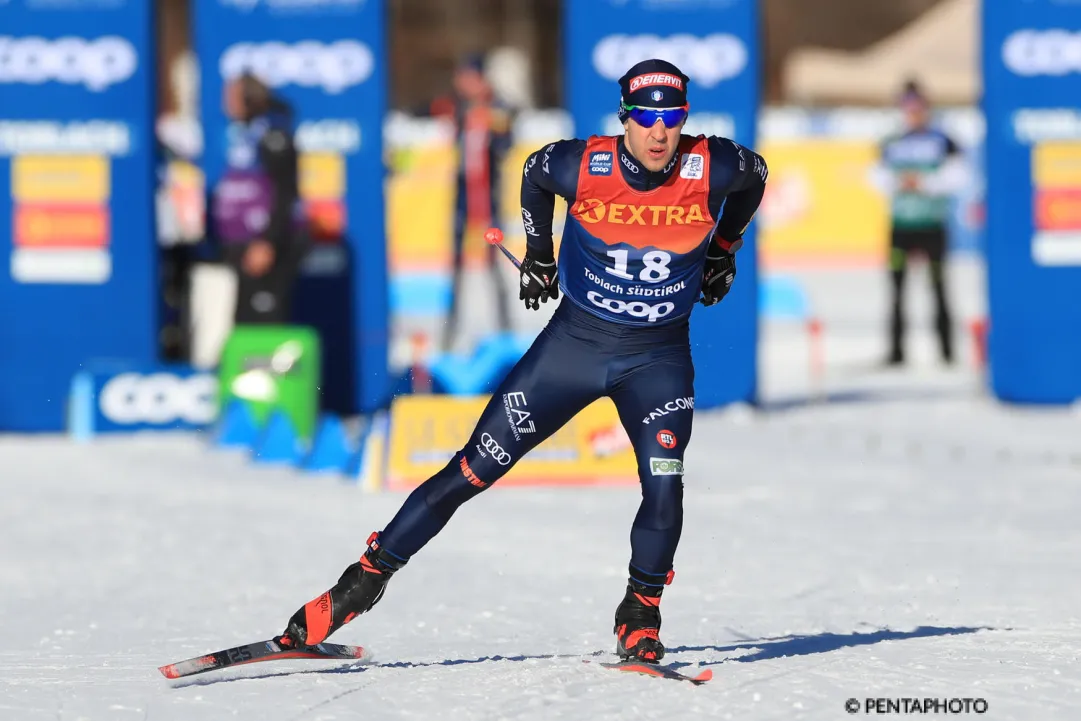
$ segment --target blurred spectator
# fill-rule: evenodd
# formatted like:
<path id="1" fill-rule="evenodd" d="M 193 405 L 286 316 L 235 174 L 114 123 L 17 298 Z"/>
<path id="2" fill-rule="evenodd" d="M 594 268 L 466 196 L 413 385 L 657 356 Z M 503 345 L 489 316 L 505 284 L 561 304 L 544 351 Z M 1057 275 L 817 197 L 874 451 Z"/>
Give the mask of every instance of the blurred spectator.
<path id="1" fill-rule="evenodd" d="M 224 112 L 233 122 L 229 128 L 226 171 L 213 190 L 212 233 L 222 247 L 226 261 L 237 273 L 237 297 L 235 320 L 236 324 L 286 324 L 290 320 L 293 285 L 307 244 L 298 187 L 298 161 L 293 136 L 293 111 L 286 103 L 271 94 L 267 86 L 254 76 L 246 74 L 226 83 L 223 95 Z"/>
<path id="2" fill-rule="evenodd" d="M 431 106 L 432 115 L 446 117 L 453 122 L 458 153 L 453 234 L 453 275 L 450 306 L 442 343 L 444 351 L 449 351 L 454 343 L 458 322 L 465 241 L 467 233 L 480 235 L 490 227 L 500 227 L 501 167 L 511 144 L 511 110 L 496 100 L 491 86 L 485 77 L 482 56 L 470 55 L 461 62 L 454 73 L 454 94 L 436 99 Z M 495 257 L 495 247 L 484 244 L 486 267 L 494 284 L 499 327 L 501 331 L 509 331 L 511 327 L 508 302 L 510 297 Z"/>
<path id="3" fill-rule="evenodd" d="M 904 132 L 887 139 L 882 145 L 880 162 L 874 173 L 875 186 L 891 197 L 891 249 L 889 262 L 892 294 L 892 309 L 889 323 L 890 349 L 886 361 L 887 365 L 902 365 L 905 361 L 905 339 L 907 326 L 904 309 L 904 286 L 909 257 L 917 253 L 928 257 L 935 308 L 935 325 L 942 361 L 952 363 L 954 355 L 952 320 L 948 301 L 944 262 L 948 246 L 948 226 L 952 197 L 963 190 L 968 179 L 960 149 L 950 137 L 932 126 L 930 103 L 916 81 L 908 81 L 900 97 L 899 105 L 904 117 Z"/>

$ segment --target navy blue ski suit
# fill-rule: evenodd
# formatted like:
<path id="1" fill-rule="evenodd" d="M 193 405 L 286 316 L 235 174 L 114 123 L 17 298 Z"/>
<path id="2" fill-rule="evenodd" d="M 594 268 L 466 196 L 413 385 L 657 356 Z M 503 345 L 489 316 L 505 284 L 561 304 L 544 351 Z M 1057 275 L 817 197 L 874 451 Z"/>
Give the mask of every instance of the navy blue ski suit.
<path id="1" fill-rule="evenodd" d="M 725 138 L 684 135 L 670 165 L 661 172 L 646 171 L 626 150 L 620 137 L 602 136 L 556 142 L 532 154 L 525 162 L 521 209 L 531 252 L 551 256 L 555 195 L 568 200 L 568 213 L 558 259 L 562 299 L 549 323 L 492 396 L 467 443 L 442 470 L 414 490 L 396 516 L 379 535 L 381 548 L 406 561 L 442 529 L 458 507 L 504 476 L 514 464 L 595 400 L 607 396 L 613 401 L 635 450 L 643 498 L 631 531 L 631 570 L 641 583 L 660 585 L 671 570 L 682 527 L 683 455 L 691 436 L 694 401 L 694 374 L 689 345 L 689 316 L 701 293 L 703 267 L 710 242 L 728 250 L 741 236 L 761 202 L 767 173 L 763 159 L 751 151 Z"/>

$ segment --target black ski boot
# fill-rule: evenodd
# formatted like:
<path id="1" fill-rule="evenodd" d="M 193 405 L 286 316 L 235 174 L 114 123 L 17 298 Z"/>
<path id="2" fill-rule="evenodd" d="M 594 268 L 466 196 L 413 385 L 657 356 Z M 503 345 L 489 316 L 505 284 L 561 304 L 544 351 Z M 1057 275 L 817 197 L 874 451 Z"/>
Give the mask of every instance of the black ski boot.
<path id="1" fill-rule="evenodd" d="M 379 547 L 377 532 L 368 538 L 368 548 L 359 561 L 348 566 L 334 587 L 299 609 L 290 619 L 284 634 L 276 639 L 281 646 L 313 646 L 323 642 L 326 638 L 359 615 L 368 611 L 381 599 L 391 576 L 406 563 Z"/>
<path id="2" fill-rule="evenodd" d="M 660 585 L 647 585 L 638 581 L 632 576 L 628 581 L 625 597 L 616 610 L 614 632 L 617 637 L 617 655 L 624 660 L 632 659 L 656 664 L 665 655 L 665 649 L 659 638 L 661 619 L 659 607 L 664 586 Z M 674 573 L 648 579 L 666 584 L 670 583 Z M 635 575 L 644 576 L 641 572 L 634 571 Z"/>

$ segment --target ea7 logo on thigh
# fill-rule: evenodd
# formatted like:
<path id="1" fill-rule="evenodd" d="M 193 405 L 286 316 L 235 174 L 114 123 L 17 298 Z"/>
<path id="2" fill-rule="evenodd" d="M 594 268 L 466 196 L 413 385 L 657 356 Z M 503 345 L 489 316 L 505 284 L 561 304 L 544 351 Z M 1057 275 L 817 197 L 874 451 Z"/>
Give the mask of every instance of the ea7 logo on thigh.
<path id="1" fill-rule="evenodd" d="M 650 457 L 650 463 L 651 475 L 658 476 L 683 475 L 683 461 L 676 459 L 667 459 Z"/>
<path id="2" fill-rule="evenodd" d="M 534 421 L 530 420 L 531 412 L 521 409 L 528 406 L 526 395 L 522 392 L 517 391 L 502 395 L 504 405 L 509 424 L 516 441 L 521 441 L 521 434 L 535 433 L 536 429 Z"/>

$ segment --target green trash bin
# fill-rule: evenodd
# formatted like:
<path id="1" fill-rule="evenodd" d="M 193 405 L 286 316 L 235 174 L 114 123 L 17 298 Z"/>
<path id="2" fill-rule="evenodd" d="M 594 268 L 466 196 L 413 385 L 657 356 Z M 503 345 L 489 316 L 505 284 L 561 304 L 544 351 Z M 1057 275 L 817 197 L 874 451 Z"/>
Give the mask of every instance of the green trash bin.
<path id="1" fill-rule="evenodd" d="M 303 326 L 241 325 L 234 328 L 224 346 L 219 366 L 220 400 L 222 409 L 234 398 L 244 401 L 249 405 L 257 422 L 263 424 L 273 411 L 279 409 L 286 414 L 300 438 L 310 441 L 318 417 L 321 359 L 321 346 L 318 334 L 313 328 Z"/>

